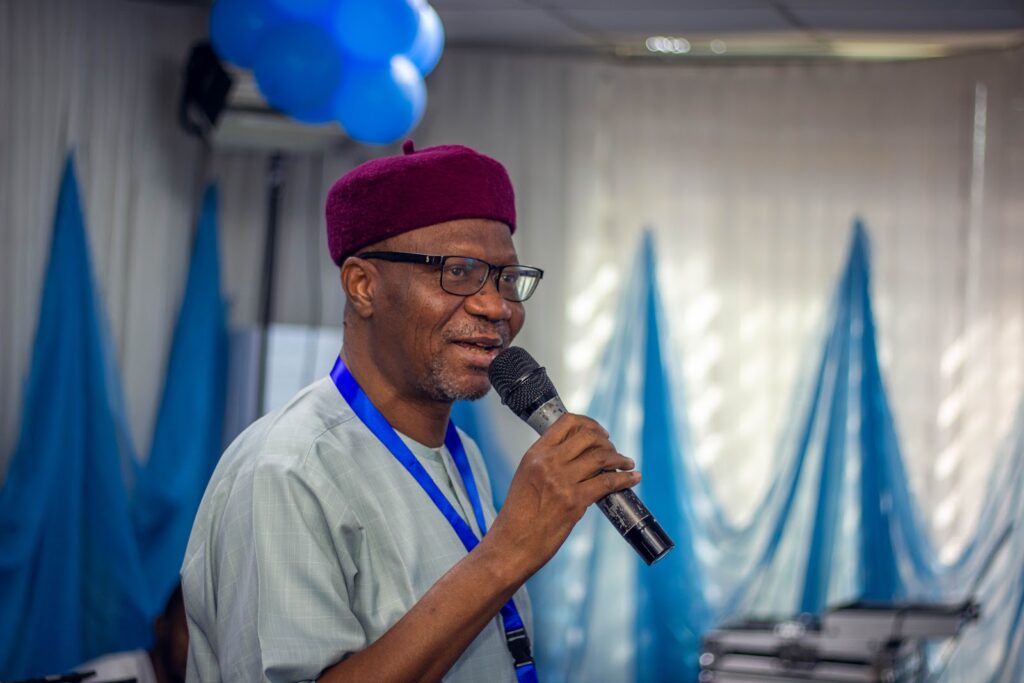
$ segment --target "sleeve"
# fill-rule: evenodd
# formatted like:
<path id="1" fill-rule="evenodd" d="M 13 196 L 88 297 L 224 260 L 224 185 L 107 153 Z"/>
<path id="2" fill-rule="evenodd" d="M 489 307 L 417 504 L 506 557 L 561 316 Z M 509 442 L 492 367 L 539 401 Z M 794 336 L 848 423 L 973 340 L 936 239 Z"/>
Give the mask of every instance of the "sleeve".
<path id="1" fill-rule="evenodd" d="M 326 483 L 329 479 L 324 472 L 269 465 L 254 472 L 252 506 L 252 551 L 255 557 L 256 613 L 256 632 L 264 680 L 272 683 L 314 680 L 325 669 L 368 644 L 364 630 L 353 609 L 350 598 L 357 570 L 356 562 L 362 537 L 360 527 L 337 489 Z"/>

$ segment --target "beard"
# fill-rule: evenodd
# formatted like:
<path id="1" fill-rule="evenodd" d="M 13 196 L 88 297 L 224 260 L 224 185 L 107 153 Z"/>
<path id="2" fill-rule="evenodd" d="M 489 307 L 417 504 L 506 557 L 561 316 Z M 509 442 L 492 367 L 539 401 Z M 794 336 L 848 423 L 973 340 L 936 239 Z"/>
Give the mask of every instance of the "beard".
<path id="1" fill-rule="evenodd" d="M 427 374 L 419 383 L 419 388 L 433 400 L 444 402 L 453 402 L 457 400 L 477 400 L 483 398 L 491 389 L 489 380 L 480 384 L 463 377 L 446 363 L 442 353 L 437 353 L 431 359 L 430 366 Z M 512 341 L 507 326 L 499 325 L 496 329 L 492 328 L 483 330 L 469 326 L 445 330 L 443 337 L 447 344 L 456 339 L 471 337 L 475 335 L 493 335 L 500 336 L 503 349 Z"/>
<path id="2" fill-rule="evenodd" d="M 443 402 L 453 402 L 459 400 L 477 400 L 484 397 L 491 388 L 489 382 L 478 386 L 468 386 L 458 382 L 457 378 L 445 364 L 440 356 L 435 356 L 432 360 L 429 372 L 420 384 L 420 389 L 426 393 L 432 400 Z"/>

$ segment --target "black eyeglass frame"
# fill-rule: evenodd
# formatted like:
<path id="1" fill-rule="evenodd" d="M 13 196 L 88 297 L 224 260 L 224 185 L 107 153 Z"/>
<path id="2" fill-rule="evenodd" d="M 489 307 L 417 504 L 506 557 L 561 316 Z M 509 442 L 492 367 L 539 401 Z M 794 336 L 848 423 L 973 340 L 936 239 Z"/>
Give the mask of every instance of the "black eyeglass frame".
<path id="1" fill-rule="evenodd" d="M 494 265 L 479 258 L 459 255 L 430 255 L 408 252 L 380 251 L 355 254 L 356 257 L 366 259 L 377 259 L 391 262 L 419 264 L 440 267 L 439 283 L 443 291 L 458 296 L 471 296 L 479 292 L 491 278 L 492 273 L 496 273 L 495 282 L 497 291 L 507 300 L 518 303 L 525 301 L 533 295 L 539 282 L 543 277 L 544 271 L 539 268 L 517 264 Z M 488 266 L 488 272 L 476 290 L 470 293 L 452 292 L 444 287 L 444 266 L 449 258 L 467 259 Z M 522 268 L 536 274 L 536 281 L 530 292 L 524 297 L 520 299 L 511 299 L 504 294 L 497 284 L 505 268 Z"/>

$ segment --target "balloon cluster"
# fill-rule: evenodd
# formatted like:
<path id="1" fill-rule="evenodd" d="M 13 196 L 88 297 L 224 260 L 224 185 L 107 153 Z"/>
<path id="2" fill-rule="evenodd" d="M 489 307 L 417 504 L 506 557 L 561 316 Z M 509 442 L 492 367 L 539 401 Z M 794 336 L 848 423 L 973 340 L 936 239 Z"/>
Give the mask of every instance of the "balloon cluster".
<path id="1" fill-rule="evenodd" d="M 401 138 L 421 120 L 426 104 L 425 77 L 440 60 L 445 32 L 436 11 L 424 0 L 216 0 L 210 15 L 210 34 L 214 47 L 222 58 L 242 68 L 251 68 L 260 91 L 270 105 L 305 123 L 323 123 L 338 120 L 351 137 L 365 143 L 386 144 Z"/>

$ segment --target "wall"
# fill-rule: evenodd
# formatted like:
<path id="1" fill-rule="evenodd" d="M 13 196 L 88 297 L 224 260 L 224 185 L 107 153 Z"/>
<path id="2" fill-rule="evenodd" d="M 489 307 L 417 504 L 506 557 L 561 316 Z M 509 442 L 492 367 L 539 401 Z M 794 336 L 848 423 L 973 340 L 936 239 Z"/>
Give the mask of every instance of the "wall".
<path id="1" fill-rule="evenodd" d="M 452 48 L 430 79 L 428 114 L 415 135 L 418 146 L 452 141 L 472 145 L 505 161 L 518 189 L 520 259 L 547 270 L 520 340 L 544 363 L 573 406 L 584 406 L 598 355 L 615 322 L 610 315 L 641 230 L 651 226 L 658 240 L 662 282 L 688 397 L 695 446 L 718 491 L 741 518 L 757 498 L 778 437 L 791 417 L 790 397 L 809 358 L 857 214 L 864 218 L 873 236 L 876 298 L 886 372 L 915 489 L 950 554 L 970 529 L 988 469 L 1024 388 L 1024 162 L 1024 54 L 1021 50 L 923 62 L 651 66 L 570 57 Z M 22 379 L 28 362 L 60 165 L 69 143 L 77 150 L 96 269 L 110 317 L 137 442 L 146 451 L 173 320 L 182 288 L 202 155 L 173 123 L 178 73 L 189 44 L 205 32 L 202 12 L 134 2 L 46 0 L 0 4 L 0 219 L 4 224 L 0 271 L 0 318 L 6 323 L 0 360 L 0 466 L 13 445 Z M 342 306 L 336 270 L 324 253 L 322 198 L 333 179 L 367 157 L 395 151 L 347 144 L 314 156 L 288 158 L 273 319 L 282 323 L 338 325 Z M 257 321 L 264 220 L 265 154 L 219 151 L 209 167 L 222 186 L 223 260 L 234 326 Z"/>

